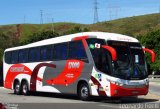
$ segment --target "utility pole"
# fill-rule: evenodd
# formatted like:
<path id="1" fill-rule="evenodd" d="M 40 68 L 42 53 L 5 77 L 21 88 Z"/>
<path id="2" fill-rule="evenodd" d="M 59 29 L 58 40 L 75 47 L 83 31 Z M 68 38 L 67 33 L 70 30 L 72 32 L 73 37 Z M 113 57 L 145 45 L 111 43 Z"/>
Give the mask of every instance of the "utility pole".
<path id="1" fill-rule="evenodd" d="M 114 6 L 110 5 L 108 6 L 109 16 L 110 20 L 117 19 L 118 18 L 119 10 L 120 12 L 120 7 L 118 6 Z"/>
<path id="2" fill-rule="evenodd" d="M 43 10 L 40 10 L 40 24 L 43 24 Z"/>
<path id="3" fill-rule="evenodd" d="M 54 18 L 52 18 L 52 31 L 54 34 L 55 31 L 54 26 L 53 22 L 54 24 Z"/>
<path id="4" fill-rule="evenodd" d="M 26 16 L 24 14 L 24 25 L 26 22 Z"/>
<path id="5" fill-rule="evenodd" d="M 98 6 L 96 5 L 98 5 L 97 0 L 94 0 L 94 16 L 93 23 L 95 23 L 99 22 L 98 10 Z"/>

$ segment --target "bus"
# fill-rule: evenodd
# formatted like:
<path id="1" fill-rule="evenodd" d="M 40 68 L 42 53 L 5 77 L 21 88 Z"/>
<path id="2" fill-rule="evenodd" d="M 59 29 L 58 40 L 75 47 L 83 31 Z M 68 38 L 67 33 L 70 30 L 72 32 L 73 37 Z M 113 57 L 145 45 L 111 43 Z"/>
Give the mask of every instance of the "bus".
<path id="1" fill-rule="evenodd" d="M 151 50 L 147 48 L 142 47 L 138 40 L 132 37 L 124 35 L 112 33 L 100 32 L 82 32 L 84 33 L 79 33 L 48 39 L 17 47 L 9 48 L 4 51 L 3 65 L 4 87 L 9 89 L 13 89 L 15 94 L 27 95 L 31 92 L 47 92 L 51 93 L 72 94 L 77 94 L 81 100 L 89 100 L 92 96 L 111 97 L 124 97 L 144 95 L 148 94 L 149 83 L 146 59 L 144 53 L 149 53 L 151 56 L 151 61 L 154 62 L 155 60 L 155 53 Z"/>

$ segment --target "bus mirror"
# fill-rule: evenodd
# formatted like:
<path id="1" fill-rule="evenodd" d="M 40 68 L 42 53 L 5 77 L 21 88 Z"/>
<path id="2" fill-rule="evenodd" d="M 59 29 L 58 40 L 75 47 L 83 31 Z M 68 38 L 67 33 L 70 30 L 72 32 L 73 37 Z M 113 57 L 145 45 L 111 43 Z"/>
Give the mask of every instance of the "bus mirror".
<path id="1" fill-rule="evenodd" d="M 143 48 L 144 53 L 145 52 L 148 52 L 151 56 L 151 61 L 154 62 L 155 62 L 156 54 L 154 53 L 155 52 L 147 48 Z"/>
<path id="2" fill-rule="evenodd" d="M 116 50 L 112 47 L 110 46 L 102 45 L 102 47 L 110 52 L 112 59 L 112 61 L 116 61 L 117 59 L 117 54 Z"/>

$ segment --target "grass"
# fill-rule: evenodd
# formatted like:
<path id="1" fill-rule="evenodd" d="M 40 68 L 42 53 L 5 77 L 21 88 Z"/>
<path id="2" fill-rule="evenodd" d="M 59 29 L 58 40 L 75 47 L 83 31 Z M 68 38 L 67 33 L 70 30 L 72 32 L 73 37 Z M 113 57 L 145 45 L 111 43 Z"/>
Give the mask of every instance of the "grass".
<path id="1" fill-rule="evenodd" d="M 62 34 L 65 32 L 70 30 L 76 26 L 78 26 L 82 28 L 87 28 L 91 31 L 97 31 L 110 32 L 123 34 L 130 35 L 135 37 L 140 34 L 144 34 L 151 30 L 158 29 L 160 29 L 160 14 L 150 14 L 148 15 L 136 16 L 125 18 L 110 21 L 95 23 L 97 24 L 82 24 L 72 23 L 62 22 L 51 24 L 20 24 L 21 38 L 23 39 L 27 37 L 31 34 L 35 32 L 45 31 L 54 29 L 54 31 L 60 34 Z M 0 26 L 0 32 L 2 32 L 8 34 L 14 33 L 17 31 L 16 24 L 11 24 L 13 25 L 4 25 Z"/>

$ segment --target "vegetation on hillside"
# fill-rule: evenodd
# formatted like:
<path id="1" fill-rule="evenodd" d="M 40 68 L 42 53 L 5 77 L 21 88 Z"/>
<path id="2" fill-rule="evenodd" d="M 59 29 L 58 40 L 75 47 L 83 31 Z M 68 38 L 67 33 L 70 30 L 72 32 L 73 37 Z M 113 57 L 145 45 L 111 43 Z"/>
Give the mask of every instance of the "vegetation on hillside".
<path id="1" fill-rule="evenodd" d="M 156 62 L 155 63 L 151 63 L 149 60 L 151 60 L 150 57 L 151 56 L 146 55 L 148 59 L 148 62 L 151 64 L 151 69 L 158 70 L 160 71 L 160 29 L 159 29 L 157 30 L 156 30 L 149 32 L 146 34 L 140 37 L 139 38 L 139 39 L 143 45 L 147 48 L 149 48 L 153 50 L 154 50 L 154 51 L 156 54 Z"/>

